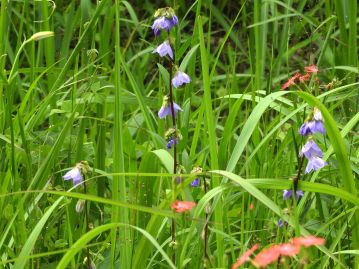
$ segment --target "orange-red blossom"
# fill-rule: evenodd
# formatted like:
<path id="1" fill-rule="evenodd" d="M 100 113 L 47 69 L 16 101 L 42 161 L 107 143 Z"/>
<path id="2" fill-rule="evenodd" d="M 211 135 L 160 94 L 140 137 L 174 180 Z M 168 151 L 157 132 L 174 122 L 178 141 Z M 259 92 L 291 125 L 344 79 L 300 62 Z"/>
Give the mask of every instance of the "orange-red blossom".
<path id="1" fill-rule="evenodd" d="M 297 237 L 290 240 L 290 243 L 275 244 L 265 249 L 258 253 L 256 257 L 251 261 L 254 266 L 261 268 L 266 266 L 278 260 L 282 256 L 287 256 L 292 257 L 296 255 L 300 252 L 300 247 L 308 247 L 318 245 L 322 245 L 325 243 L 325 239 L 319 237 L 311 236 L 305 237 Z M 247 251 L 232 265 L 232 269 L 237 269 L 241 265 L 250 259 L 250 255 L 252 255 L 254 251 L 258 248 L 258 244 L 255 244 L 251 249 Z"/>
<path id="2" fill-rule="evenodd" d="M 318 67 L 317 69 L 316 65 L 312 64 L 314 65 L 312 65 L 305 67 L 304 71 L 307 73 L 317 73 L 318 71 Z"/>
<path id="3" fill-rule="evenodd" d="M 288 79 L 288 81 L 282 85 L 281 89 L 284 90 L 288 88 L 292 85 L 295 85 L 297 80 L 299 80 L 300 83 L 304 83 L 305 81 L 309 81 L 311 72 L 312 73 L 317 73 L 318 71 L 318 69 L 315 64 L 310 66 L 306 66 L 304 69 L 305 74 L 303 75 L 300 73 L 296 73 L 295 75 Z"/>
<path id="4" fill-rule="evenodd" d="M 196 203 L 189 201 L 175 201 L 171 206 L 171 208 L 175 210 L 175 211 L 179 213 L 188 211 L 192 209 L 196 204 Z"/>
<path id="5" fill-rule="evenodd" d="M 243 255 L 232 265 L 232 269 L 236 269 L 241 265 L 247 261 L 250 260 L 250 255 L 252 255 L 252 253 L 260 246 L 257 244 L 255 244 L 251 249 L 243 253 Z"/>

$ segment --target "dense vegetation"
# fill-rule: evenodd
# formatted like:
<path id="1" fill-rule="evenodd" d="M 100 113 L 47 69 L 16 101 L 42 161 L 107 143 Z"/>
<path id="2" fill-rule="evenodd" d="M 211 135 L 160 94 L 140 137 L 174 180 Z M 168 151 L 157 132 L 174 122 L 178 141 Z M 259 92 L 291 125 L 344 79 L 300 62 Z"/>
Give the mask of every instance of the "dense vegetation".
<path id="1" fill-rule="evenodd" d="M 0 0 L 0 179 L 0 268 L 240 268 L 359 268 L 359 200 L 358 196 L 359 162 L 358 2 L 354 0 L 333 0 L 141 1 Z"/>

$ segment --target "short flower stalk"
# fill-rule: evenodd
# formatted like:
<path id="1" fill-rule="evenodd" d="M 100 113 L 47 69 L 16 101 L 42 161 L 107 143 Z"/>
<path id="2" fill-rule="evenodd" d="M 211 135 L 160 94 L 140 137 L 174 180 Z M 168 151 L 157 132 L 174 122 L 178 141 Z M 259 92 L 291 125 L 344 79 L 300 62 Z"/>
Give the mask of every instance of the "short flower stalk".
<path id="1" fill-rule="evenodd" d="M 208 259 L 207 249 L 208 241 L 208 232 L 209 228 L 208 224 L 209 218 L 209 213 L 210 213 L 208 209 L 209 208 L 209 204 L 206 211 L 205 209 L 205 220 L 204 235 L 204 259 Z M 203 181 L 204 191 L 205 195 L 207 192 L 207 183 L 205 177 L 203 177 Z"/>
<path id="2" fill-rule="evenodd" d="M 208 190 L 208 184 L 204 175 L 201 175 L 203 171 L 202 167 L 197 166 L 192 168 L 191 174 L 194 174 L 198 176 L 190 183 L 191 187 L 198 187 L 202 184 L 200 183 L 203 182 L 203 186 L 204 194 L 206 194 Z M 204 252 L 203 256 L 205 261 L 208 260 L 207 247 L 208 249 L 208 234 L 209 228 L 208 223 L 209 219 L 210 207 L 208 204 L 205 210 L 205 224 L 203 234 L 204 248 Z"/>

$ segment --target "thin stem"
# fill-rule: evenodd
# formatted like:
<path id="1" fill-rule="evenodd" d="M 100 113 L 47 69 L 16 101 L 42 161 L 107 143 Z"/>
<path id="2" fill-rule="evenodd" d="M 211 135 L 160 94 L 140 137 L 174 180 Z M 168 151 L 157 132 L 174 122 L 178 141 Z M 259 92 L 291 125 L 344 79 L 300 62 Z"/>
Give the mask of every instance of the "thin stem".
<path id="1" fill-rule="evenodd" d="M 172 72 L 173 66 L 172 62 L 170 59 L 169 68 L 169 93 L 170 103 L 172 118 L 172 122 L 173 128 L 175 131 L 175 135 L 177 134 L 177 130 L 176 123 L 174 107 L 173 94 L 173 90 L 171 80 L 172 82 L 173 70 Z M 174 187 L 176 183 L 177 163 L 177 137 L 175 137 L 174 144 L 173 143 L 174 149 L 174 159 L 173 168 L 174 180 L 173 178 L 174 183 Z M 176 230 L 175 224 L 175 220 L 173 219 L 172 218 L 171 233 L 172 242 L 175 242 L 176 237 L 175 234 L 175 228 Z M 174 252 L 173 250 L 172 259 L 172 261 L 175 265 L 176 259 L 175 250 Z M 172 47 L 169 36 L 169 32 L 168 34 L 168 38 L 170 46 Z M 174 193 L 175 195 L 175 190 Z"/>
<path id="2" fill-rule="evenodd" d="M 205 220 L 204 235 L 204 258 L 207 259 L 208 257 L 207 251 L 208 235 L 208 213 L 206 209 L 205 216 Z M 204 191 L 205 195 L 207 192 L 207 184 L 205 178 L 206 177 L 203 177 Z"/>
<path id="3" fill-rule="evenodd" d="M 293 181 L 294 195 L 296 191 L 298 186 L 298 183 L 300 179 L 302 167 L 304 162 L 304 157 L 305 159 L 304 155 L 303 155 L 300 160 L 299 166 L 297 171 L 297 175 L 293 178 Z"/>
<path id="4" fill-rule="evenodd" d="M 85 200 L 84 206 L 85 214 L 86 230 L 87 231 L 89 231 L 89 222 L 87 206 L 87 200 Z M 87 260 L 87 265 L 88 269 L 92 268 L 91 267 L 91 262 L 89 249 L 87 246 L 86 250 Z M 87 193 L 85 177 L 84 176 L 83 188 L 84 186 L 83 191 L 85 195 Z"/>
<path id="5" fill-rule="evenodd" d="M 280 263 L 281 257 L 281 256 L 280 254 L 277 260 L 277 269 L 281 268 L 280 267 L 281 261 Z"/>
<path id="6" fill-rule="evenodd" d="M 14 73 L 16 72 L 18 62 L 20 55 L 26 44 L 32 41 L 32 39 L 26 39 L 21 45 L 15 56 L 13 64 L 9 74 L 8 80 L 8 84 L 10 84 L 12 81 L 14 77 Z"/>

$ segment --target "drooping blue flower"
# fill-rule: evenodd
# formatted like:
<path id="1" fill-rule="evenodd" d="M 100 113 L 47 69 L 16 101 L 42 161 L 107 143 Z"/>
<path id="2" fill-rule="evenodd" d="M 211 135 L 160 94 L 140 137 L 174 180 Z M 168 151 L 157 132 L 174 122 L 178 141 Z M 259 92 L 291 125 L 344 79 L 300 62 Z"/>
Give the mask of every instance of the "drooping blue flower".
<path id="1" fill-rule="evenodd" d="M 314 171 L 318 170 L 323 167 L 327 165 L 327 164 L 323 159 L 318 156 L 313 156 L 308 159 L 308 163 L 306 168 L 305 171 L 306 174 L 312 172 L 310 171 Z"/>
<path id="2" fill-rule="evenodd" d="M 172 116 L 171 106 L 170 102 L 166 101 L 164 101 L 162 106 L 158 113 L 159 118 L 162 119 L 166 117 L 168 114 L 168 116 Z M 173 105 L 174 111 L 174 115 L 176 116 L 178 112 L 178 111 L 182 111 L 181 107 L 177 104 L 174 101 Z"/>
<path id="3" fill-rule="evenodd" d="M 319 147 L 315 142 L 313 139 L 308 139 L 308 140 L 304 146 L 302 148 L 299 154 L 300 157 L 304 156 L 303 155 L 308 159 L 314 156 L 322 157 L 322 151 Z"/>
<path id="4" fill-rule="evenodd" d="M 310 130 L 309 122 L 306 122 L 302 124 L 299 130 L 300 135 L 305 136 L 311 133 L 311 128 Z"/>
<path id="5" fill-rule="evenodd" d="M 174 15 L 168 18 L 164 16 L 162 16 L 156 19 L 155 20 L 152 26 L 155 36 L 159 35 L 161 30 L 163 30 L 169 32 L 171 28 L 178 25 L 178 19 L 176 15 Z"/>
<path id="6" fill-rule="evenodd" d="M 166 145 L 167 149 L 171 149 L 174 144 L 177 144 L 177 139 L 173 138 L 174 139 L 170 139 L 167 143 Z"/>
<path id="7" fill-rule="evenodd" d="M 302 136 L 305 136 L 309 134 L 313 134 L 317 132 L 319 132 L 323 134 L 325 134 L 325 129 L 322 115 L 320 111 L 317 107 L 314 107 L 312 119 L 311 120 L 306 122 L 300 127 L 299 132 Z"/>
<path id="8" fill-rule="evenodd" d="M 191 186 L 194 187 L 198 187 L 200 184 L 200 178 L 198 178 L 194 179 L 191 183 Z"/>
<path id="9" fill-rule="evenodd" d="M 288 199 L 292 196 L 293 192 L 292 190 L 283 190 L 283 200 L 287 200 Z M 296 200 L 298 200 L 300 196 L 304 196 L 304 194 L 302 190 L 296 190 L 296 192 L 295 196 Z"/>
<path id="10" fill-rule="evenodd" d="M 169 18 L 168 19 L 170 22 L 172 26 L 172 27 L 177 26 L 178 26 L 178 17 L 175 15 L 174 15 Z"/>
<path id="11" fill-rule="evenodd" d="M 189 76 L 185 73 L 181 71 L 177 71 L 173 79 L 172 80 L 172 85 L 176 88 L 184 84 L 187 84 L 191 82 L 191 80 Z"/>
<path id="12" fill-rule="evenodd" d="M 302 136 L 304 136 L 318 132 L 325 134 L 326 131 L 325 130 L 323 121 L 317 120 L 314 120 L 306 122 L 300 127 L 299 132 Z"/>
<path id="13" fill-rule="evenodd" d="M 152 26 L 152 28 L 154 32 L 155 36 L 159 35 L 160 31 L 162 30 L 169 31 L 172 26 L 171 25 L 170 21 L 168 20 L 163 16 L 156 19 L 155 20 Z"/>
<path id="14" fill-rule="evenodd" d="M 77 166 L 75 167 L 66 173 L 63 177 L 64 180 L 68 180 L 72 179 L 73 181 L 73 185 L 76 185 L 81 183 L 83 179 L 82 178 L 82 177 L 80 169 Z"/>
<path id="15" fill-rule="evenodd" d="M 168 41 L 166 40 L 156 48 L 153 52 L 153 53 L 157 53 L 162 57 L 169 55 L 170 58 L 173 59 L 173 52 L 171 47 Z"/>
<path id="16" fill-rule="evenodd" d="M 279 219 L 278 222 L 278 227 L 281 228 L 285 225 L 286 227 L 288 224 L 288 222 L 284 221 L 281 219 Z"/>
<path id="17" fill-rule="evenodd" d="M 323 134 L 325 134 L 326 133 L 323 121 L 320 121 L 314 120 L 310 122 L 310 127 L 312 135 L 313 134 L 317 132 L 319 132 Z"/>

